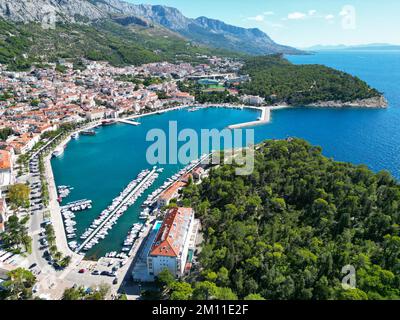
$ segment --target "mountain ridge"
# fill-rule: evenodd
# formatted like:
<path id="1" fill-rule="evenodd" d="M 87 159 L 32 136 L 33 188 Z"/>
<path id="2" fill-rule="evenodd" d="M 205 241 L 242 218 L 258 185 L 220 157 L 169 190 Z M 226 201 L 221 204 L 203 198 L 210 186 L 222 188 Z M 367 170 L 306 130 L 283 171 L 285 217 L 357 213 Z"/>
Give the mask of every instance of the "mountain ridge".
<path id="1" fill-rule="evenodd" d="M 219 20 L 202 17 L 192 19 L 185 16 L 176 8 L 160 5 L 134 4 L 119 0 L 37 0 L 33 2 L 26 0 L 0 0 L 0 17 L 15 22 L 43 22 L 50 15 L 57 16 L 57 21 L 70 22 L 83 22 L 88 23 L 98 20 L 110 18 L 115 18 L 119 19 L 132 17 L 132 21 L 143 18 L 153 24 L 157 24 L 179 34 L 192 41 L 208 46 L 240 52 L 253 55 L 258 55 L 279 53 L 288 54 L 300 54 L 304 52 L 291 47 L 278 44 L 271 39 L 267 34 L 257 28 L 248 29 L 231 25 Z"/>

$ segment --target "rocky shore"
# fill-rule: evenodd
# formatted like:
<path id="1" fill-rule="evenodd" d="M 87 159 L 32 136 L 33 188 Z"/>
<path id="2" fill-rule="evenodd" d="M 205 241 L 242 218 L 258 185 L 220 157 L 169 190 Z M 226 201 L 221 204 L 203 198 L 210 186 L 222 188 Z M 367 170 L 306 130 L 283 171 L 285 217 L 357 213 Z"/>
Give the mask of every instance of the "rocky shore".
<path id="1" fill-rule="evenodd" d="M 384 96 L 379 96 L 375 97 L 366 99 L 360 99 L 353 101 L 348 102 L 336 101 L 322 101 L 306 105 L 308 107 L 325 107 L 340 108 L 344 107 L 365 108 L 385 108 L 388 106 L 388 102 Z"/>

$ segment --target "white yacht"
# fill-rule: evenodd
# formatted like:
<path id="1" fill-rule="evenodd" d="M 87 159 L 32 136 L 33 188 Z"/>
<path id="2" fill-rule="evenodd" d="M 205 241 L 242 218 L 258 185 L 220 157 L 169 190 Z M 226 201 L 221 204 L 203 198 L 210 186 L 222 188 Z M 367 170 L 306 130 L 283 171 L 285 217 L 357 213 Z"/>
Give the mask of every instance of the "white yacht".
<path id="1" fill-rule="evenodd" d="M 64 152 L 64 148 L 62 147 L 57 147 L 52 154 L 53 156 L 57 157 L 61 156 Z"/>

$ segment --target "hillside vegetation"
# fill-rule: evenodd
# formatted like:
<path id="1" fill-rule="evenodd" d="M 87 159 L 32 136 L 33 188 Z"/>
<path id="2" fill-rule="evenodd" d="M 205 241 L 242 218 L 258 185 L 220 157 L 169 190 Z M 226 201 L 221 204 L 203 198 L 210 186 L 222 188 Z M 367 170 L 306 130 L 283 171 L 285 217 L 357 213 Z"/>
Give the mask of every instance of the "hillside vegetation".
<path id="1" fill-rule="evenodd" d="M 185 190 L 185 205 L 192 205 L 202 222 L 205 242 L 199 257 L 203 272 L 193 280 L 211 282 L 218 287 L 231 289 L 239 298 L 252 297 L 271 299 L 400 299 L 400 249 L 399 224 L 400 186 L 386 171 L 375 174 L 365 167 L 336 162 L 321 155 L 321 149 L 310 145 L 304 141 L 295 139 L 290 141 L 270 141 L 263 143 L 255 158 L 255 171 L 249 176 L 236 176 L 234 165 L 226 165 L 211 171 L 210 176 L 200 186 L 192 185 Z M 340 284 L 344 276 L 341 271 L 345 265 L 354 265 L 357 280 L 356 289 L 344 290 Z"/>
<path id="2" fill-rule="evenodd" d="M 152 34 L 150 28 L 144 31 L 139 28 L 127 28 L 109 20 L 103 20 L 89 25 L 81 24 L 59 23 L 55 29 L 43 29 L 40 24 L 33 23 L 27 24 L 16 24 L 0 19 L 0 63 L 7 64 L 14 70 L 26 70 L 35 62 L 51 62 L 61 58 L 68 58 L 72 59 L 85 58 L 98 61 L 107 61 L 116 66 L 129 65 L 135 65 L 166 60 L 173 62 L 178 61 L 203 62 L 197 55 L 210 54 L 235 56 L 237 55 L 223 50 L 216 50 L 201 46 L 194 45 L 179 37 L 160 35 L 156 28 Z"/>
<path id="3" fill-rule="evenodd" d="M 293 105 L 305 105 L 319 101 L 338 101 L 347 102 L 380 96 L 381 94 L 366 83 L 358 78 L 337 70 L 321 65 L 294 65 L 280 55 L 273 55 L 269 56 L 253 57 L 248 58 L 242 72 L 251 76 L 252 81 L 242 86 L 243 93 L 258 95 L 266 98 L 269 103 L 287 103 Z"/>

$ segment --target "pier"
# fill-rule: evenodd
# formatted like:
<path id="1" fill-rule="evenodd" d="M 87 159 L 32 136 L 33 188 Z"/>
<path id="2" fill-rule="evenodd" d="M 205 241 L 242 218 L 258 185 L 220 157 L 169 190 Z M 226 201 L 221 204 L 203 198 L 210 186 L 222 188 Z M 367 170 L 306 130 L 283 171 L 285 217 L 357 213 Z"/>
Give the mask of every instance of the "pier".
<path id="1" fill-rule="evenodd" d="M 80 207 L 80 210 L 75 210 L 77 211 L 84 210 L 81 208 L 90 209 L 88 208 L 92 205 L 92 201 L 91 200 L 83 199 L 84 200 L 80 200 L 72 202 L 71 202 L 60 208 L 62 212 L 63 211 L 73 209 L 79 207 Z"/>
<path id="2" fill-rule="evenodd" d="M 234 129 L 238 129 L 248 127 L 252 127 L 261 125 L 269 123 L 271 120 L 271 111 L 280 109 L 287 108 L 287 106 L 278 106 L 274 107 L 262 107 L 256 108 L 261 111 L 261 115 L 259 119 L 255 121 L 248 122 L 239 124 L 235 124 L 227 127 L 232 130 Z"/>
<path id="3" fill-rule="evenodd" d="M 175 175 L 179 175 L 176 179 L 170 178 L 171 182 L 165 182 L 163 186 L 164 187 L 157 190 L 153 193 L 154 194 L 149 195 L 148 199 L 143 203 L 147 207 L 152 207 L 157 201 L 159 197 L 175 183 L 181 180 L 183 176 L 191 172 L 197 167 L 203 163 L 206 159 L 210 159 L 213 153 L 209 153 L 202 156 L 198 159 L 194 161 L 184 168 L 177 174 Z"/>
<path id="4" fill-rule="evenodd" d="M 84 248 L 86 244 L 88 244 L 107 223 L 109 221 L 115 216 L 118 212 L 130 199 L 136 193 L 143 187 L 146 183 L 156 172 L 156 168 L 153 168 L 151 172 L 129 193 L 107 217 L 85 240 L 81 245 L 77 248 L 76 253 L 78 253 Z"/>
<path id="5" fill-rule="evenodd" d="M 139 124 L 141 123 L 137 122 L 127 119 L 116 119 L 117 122 L 128 124 L 136 126 L 141 125 Z"/>

